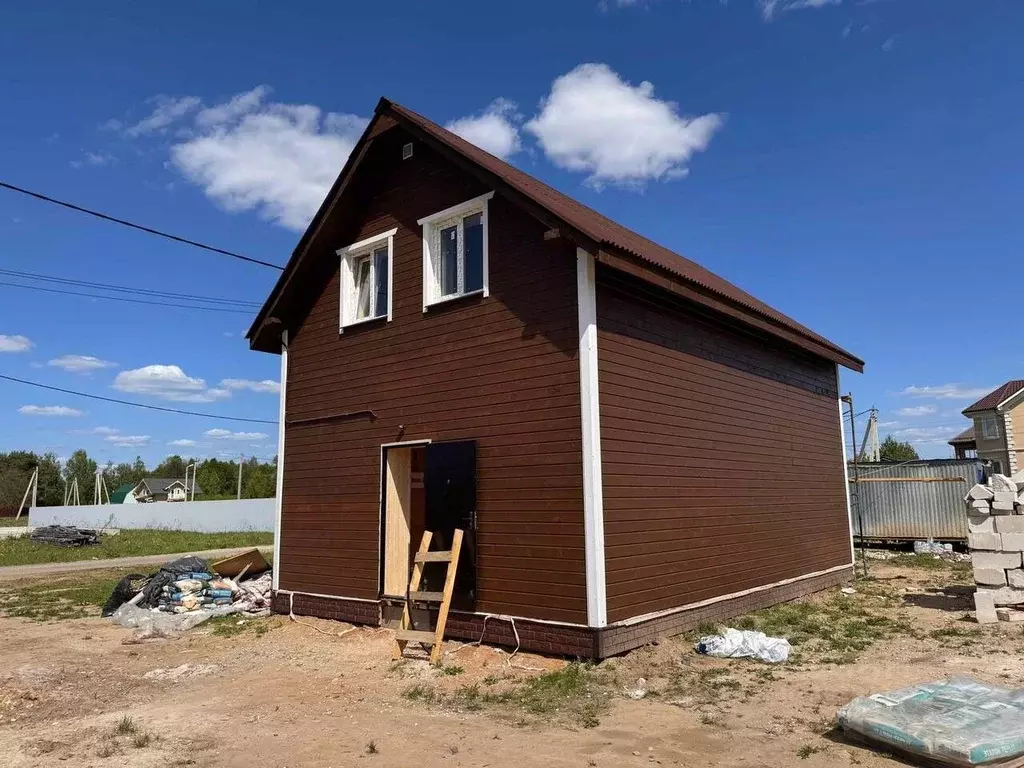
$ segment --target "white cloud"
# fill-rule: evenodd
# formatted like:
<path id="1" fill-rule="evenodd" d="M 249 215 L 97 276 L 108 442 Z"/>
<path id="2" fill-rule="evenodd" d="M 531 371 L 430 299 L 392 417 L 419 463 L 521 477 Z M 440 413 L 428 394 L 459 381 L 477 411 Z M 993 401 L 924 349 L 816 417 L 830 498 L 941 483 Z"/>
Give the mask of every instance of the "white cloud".
<path id="1" fill-rule="evenodd" d="M 220 382 L 220 387 L 231 391 L 248 390 L 255 392 L 272 393 L 280 393 L 280 383 L 272 380 L 264 380 L 260 381 L 241 379 L 228 378 L 224 379 Z"/>
<path id="2" fill-rule="evenodd" d="M 205 431 L 203 436 L 213 439 L 236 440 L 261 440 L 267 438 L 267 434 L 259 432 L 233 432 L 227 429 L 216 428 Z"/>
<path id="3" fill-rule="evenodd" d="M 757 0 L 762 13 L 762 17 L 767 21 L 771 21 L 777 11 L 789 11 L 810 8 L 820 8 L 829 5 L 836 5 L 840 4 L 842 0 Z"/>
<path id="4" fill-rule="evenodd" d="M 94 428 L 91 432 L 92 434 L 103 435 L 114 435 L 119 434 L 120 430 L 115 428 L 104 426 L 99 426 Z"/>
<path id="5" fill-rule="evenodd" d="M 935 386 L 920 386 L 912 385 L 903 389 L 900 394 L 923 399 L 948 399 L 965 400 L 981 398 L 992 391 L 995 387 L 971 387 L 958 384 L 946 384 Z"/>
<path id="6" fill-rule="evenodd" d="M 145 395 L 171 401 L 183 402 L 206 403 L 230 397 L 230 392 L 222 388 L 208 388 L 204 379 L 187 376 L 178 365 L 150 365 L 138 369 L 123 371 L 116 376 L 112 387 L 122 392 Z"/>
<path id="7" fill-rule="evenodd" d="M 104 439 L 116 447 L 137 447 L 147 445 L 151 438 L 147 435 L 109 435 Z"/>
<path id="8" fill-rule="evenodd" d="M 895 45 L 896 40 L 896 36 L 890 36 L 881 44 L 881 48 L 884 52 L 888 52 L 892 50 Z"/>
<path id="9" fill-rule="evenodd" d="M 906 407 L 897 410 L 898 415 L 914 417 L 928 415 L 936 413 L 937 409 L 933 406 L 924 405 L 920 406 Z"/>
<path id="10" fill-rule="evenodd" d="M 891 432 L 892 436 L 903 441 L 908 441 L 914 444 L 927 444 L 944 443 L 963 430 L 963 426 L 950 426 L 942 425 L 931 427 L 919 427 L 899 429 Z"/>
<path id="11" fill-rule="evenodd" d="M 504 160 L 521 149 L 518 124 L 521 118 L 517 111 L 515 103 L 503 98 L 498 98 L 493 102 L 479 115 L 464 117 L 451 122 L 445 127 L 449 130 L 475 145 Z"/>
<path id="12" fill-rule="evenodd" d="M 197 444 L 195 440 L 187 439 L 178 439 L 167 442 L 167 444 L 171 446 L 180 447 L 193 447 Z"/>
<path id="13" fill-rule="evenodd" d="M 98 358 L 93 356 L 79 355 L 65 355 L 48 361 L 48 365 L 61 368 L 66 371 L 77 373 L 90 373 L 96 370 L 114 367 L 116 367 L 116 363 Z"/>
<path id="14" fill-rule="evenodd" d="M 259 86 L 224 103 L 199 111 L 195 123 L 197 134 L 173 146 L 170 151 L 173 166 L 228 211 L 255 211 L 264 218 L 292 230 L 303 230 L 324 198 L 367 123 L 366 119 L 350 114 L 324 113 L 316 106 L 265 102 L 269 87 Z"/>
<path id="15" fill-rule="evenodd" d="M 86 152 L 81 159 L 71 161 L 70 166 L 76 169 L 87 167 L 100 167 L 111 163 L 116 160 L 112 155 L 101 152 Z"/>
<path id="16" fill-rule="evenodd" d="M 50 406 L 24 405 L 18 409 L 18 412 L 24 415 L 49 416 L 60 417 L 75 417 L 83 415 L 83 412 L 74 408 L 63 406 Z"/>
<path id="17" fill-rule="evenodd" d="M 883 422 L 878 422 L 877 426 L 880 428 L 890 428 L 894 427 L 899 426 L 899 421 L 885 421 Z"/>
<path id="18" fill-rule="evenodd" d="M 677 104 L 654 98 L 654 86 L 646 81 L 632 87 L 605 64 L 591 63 L 581 65 L 554 80 L 549 95 L 542 100 L 540 112 L 525 125 L 526 130 L 535 135 L 548 158 L 559 167 L 588 174 L 587 183 L 597 187 L 609 184 L 638 187 L 650 180 L 678 178 L 687 175 L 687 161 L 697 152 L 703 151 L 724 121 L 723 115 L 713 113 L 691 118 L 679 116 Z"/>
<path id="19" fill-rule="evenodd" d="M 195 122 L 198 126 L 206 128 L 230 122 L 260 107 L 262 102 L 271 92 L 271 87 L 264 85 L 259 85 L 250 91 L 237 94 L 226 102 L 212 107 L 202 109 L 195 118 Z"/>
<path id="20" fill-rule="evenodd" d="M 6 335 L 0 334 L 0 353 L 5 352 L 10 352 L 14 353 L 27 351 L 34 346 L 34 343 L 25 336 L 17 335 Z"/>
<path id="21" fill-rule="evenodd" d="M 148 100 L 148 103 L 155 105 L 152 111 L 147 117 L 132 125 L 126 126 L 120 121 L 114 120 L 108 122 L 105 127 L 122 132 L 125 136 L 132 138 L 161 132 L 180 119 L 199 107 L 201 103 L 200 99 L 192 96 L 174 97 L 159 95 Z"/>

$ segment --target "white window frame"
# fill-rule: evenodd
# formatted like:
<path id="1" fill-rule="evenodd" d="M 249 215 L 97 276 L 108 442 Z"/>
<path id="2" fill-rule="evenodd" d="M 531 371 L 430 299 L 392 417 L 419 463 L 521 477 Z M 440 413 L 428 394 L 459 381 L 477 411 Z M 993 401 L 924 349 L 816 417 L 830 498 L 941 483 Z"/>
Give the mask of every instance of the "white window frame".
<path id="1" fill-rule="evenodd" d="M 336 250 L 340 258 L 339 315 L 339 333 L 343 333 L 345 328 L 386 318 L 389 323 L 392 319 L 394 275 L 394 237 L 397 232 L 397 227 Z M 371 256 L 371 303 L 376 301 L 376 277 L 373 273 L 373 253 L 386 241 L 387 246 L 388 278 L 386 314 L 374 315 L 364 318 L 356 318 L 358 296 L 356 292 L 354 268 L 355 263 L 363 257 Z"/>
<path id="2" fill-rule="evenodd" d="M 489 296 L 489 202 L 494 195 L 493 191 L 418 220 L 423 229 L 423 311 L 426 312 L 431 307 L 472 295 Z M 482 288 L 471 291 L 460 290 L 450 295 L 438 296 L 435 289 L 438 283 L 435 274 L 435 256 L 432 252 L 435 234 L 441 230 L 454 224 L 458 224 L 460 231 L 458 242 L 458 283 L 464 287 L 465 268 L 464 263 L 464 238 L 462 234 L 462 221 L 467 217 L 479 213 L 482 217 L 483 238 L 482 257 Z M 439 264 L 440 254 L 436 254 Z"/>
<path id="3" fill-rule="evenodd" d="M 999 439 L 1001 436 L 999 426 L 1000 419 L 996 416 L 993 415 L 981 417 L 981 431 L 983 439 Z M 989 427 L 991 427 L 995 434 L 990 433 Z"/>

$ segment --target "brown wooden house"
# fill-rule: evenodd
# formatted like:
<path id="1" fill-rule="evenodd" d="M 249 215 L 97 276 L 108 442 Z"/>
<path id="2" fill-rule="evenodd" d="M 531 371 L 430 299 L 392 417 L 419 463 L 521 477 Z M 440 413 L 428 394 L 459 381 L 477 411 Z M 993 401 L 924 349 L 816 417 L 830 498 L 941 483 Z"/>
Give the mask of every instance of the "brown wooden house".
<path id="1" fill-rule="evenodd" d="M 698 265 L 626 229 L 399 105 L 383 100 L 248 333 L 251 348 L 282 356 L 275 608 L 375 625 L 391 598 L 405 595 L 411 554 L 425 528 L 444 538 L 457 526 L 468 531 L 447 635 L 502 644 L 583 657 L 606 657 L 668 633 L 811 593 L 850 577 L 852 559 L 836 366 L 862 371 L 862 361 Z"/>

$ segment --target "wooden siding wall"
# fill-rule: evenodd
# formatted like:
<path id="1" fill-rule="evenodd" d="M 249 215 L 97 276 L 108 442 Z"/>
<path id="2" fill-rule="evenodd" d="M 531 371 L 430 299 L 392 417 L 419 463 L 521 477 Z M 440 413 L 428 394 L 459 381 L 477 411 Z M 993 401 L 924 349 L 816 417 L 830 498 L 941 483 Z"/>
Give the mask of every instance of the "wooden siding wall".
<path id="1" fill-rule="evenodd" d="M 748 589 L 851 562 L 834 365 L 764 339 L 755 338 L 690 310 L 681 300 L 600 267 L 597 288 L 598 337 L 608 608 L 610 622 Z"/>
<path id="2" fill-rule="evenodd" d="M 309 314 L 292 322 L 288 378 L 287 421 L 372 408 L 379 418 L 287 426 L 282 524 L 281 589 L 371 599 L 378 597 L 380 444 L 403 440 L 476 440 L 478 444 L 478 611 L 583 623 L 586 618 L 575 251 L 563 242 L 544 242 L 544 227 L 497 195 L 489 204 L 490 298 L 468 298 L 422 312 L 422 234 L 416 220 L 489 191 L 418 142 L 413 159 L 401 161 L 401 145 L 410 138 L 396 127 L 376 140 L 358 173 L 360 207 L 336 213 L 314 244 L 317 265 L 301 280 L 312 296 Z M 393 320 L 348 328 L 339 336 L 338 248 L 397 226 L 394 247 Z"/>

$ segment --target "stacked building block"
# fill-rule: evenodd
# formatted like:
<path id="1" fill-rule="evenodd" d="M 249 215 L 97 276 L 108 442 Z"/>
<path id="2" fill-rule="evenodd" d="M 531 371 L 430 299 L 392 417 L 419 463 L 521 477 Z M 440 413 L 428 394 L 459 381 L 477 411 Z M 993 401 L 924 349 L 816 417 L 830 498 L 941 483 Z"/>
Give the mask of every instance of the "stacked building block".
<path id="1" fill-rule="evenodd" d="M 987 485 L 975 485 L 966 495 L 969 534 L 968 541 L 971 553 L 974 577 L 977 588 L 975 596 L 976 613 L 979 623 L 992 623 L 1000 620 L 1013 621 L 1024 619 L 1024 611 L 1012 610 L 1010 606 L 1024 606 L 1024 470 L 1010 477 L 999 475 L 991 475 Z"/>

